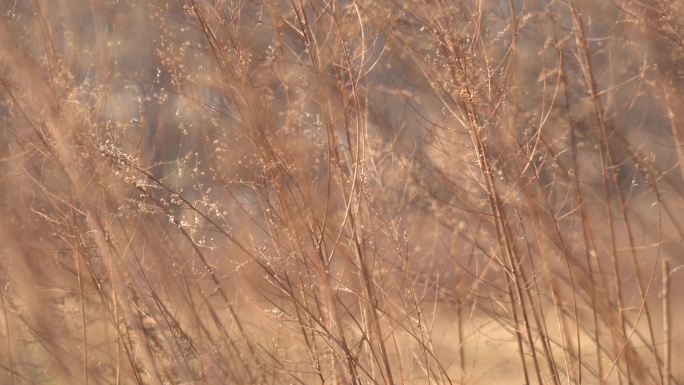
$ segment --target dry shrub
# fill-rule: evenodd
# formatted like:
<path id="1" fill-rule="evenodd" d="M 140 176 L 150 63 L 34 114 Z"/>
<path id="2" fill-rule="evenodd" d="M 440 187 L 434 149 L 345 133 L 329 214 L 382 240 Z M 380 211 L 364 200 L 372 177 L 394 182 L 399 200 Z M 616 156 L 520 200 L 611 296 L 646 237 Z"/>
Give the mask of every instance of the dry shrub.
<path id="1" fill-rule="evenodd" d="M 684 10 L 681 1 L 488 0 L 420 1 L 37 0 L 3 0 L 0 24 L 0 215 L 0 381 L 4 384 L 485 384 L 678 384 L 684 377 L 678 358 L 684 345 L 679 331 L 683 308 L 676 299 L 683 234 L 684 191 L 683 104 Z"/>

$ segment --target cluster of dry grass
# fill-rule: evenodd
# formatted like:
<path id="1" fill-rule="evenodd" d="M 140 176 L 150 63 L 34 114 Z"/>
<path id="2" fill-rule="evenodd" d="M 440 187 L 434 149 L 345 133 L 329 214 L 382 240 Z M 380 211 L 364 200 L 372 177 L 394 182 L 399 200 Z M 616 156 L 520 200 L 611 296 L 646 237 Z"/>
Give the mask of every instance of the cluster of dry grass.
<path id="1" fill-rule="evenodd" d="M 0 384 L 25 384 L 677 384 L 684 381 L 683 307 L 679 297 L 684 224 L 684 2 L 677 0 L 342 0 L 1 0 L 0 25 Z"/>

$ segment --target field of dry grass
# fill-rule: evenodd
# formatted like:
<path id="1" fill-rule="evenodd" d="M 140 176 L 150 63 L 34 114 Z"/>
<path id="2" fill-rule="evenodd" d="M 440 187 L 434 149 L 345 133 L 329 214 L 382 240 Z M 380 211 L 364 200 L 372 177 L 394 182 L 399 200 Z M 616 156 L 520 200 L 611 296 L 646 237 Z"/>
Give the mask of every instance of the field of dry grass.
<path id="1" fill-rule="evenodd" d="M 681 300 L 684 229 L 684 2 L 677 0 L 0 0 L 0 385 L 247 384 L 483 384 L 684 384 L 684 304 Z"/>

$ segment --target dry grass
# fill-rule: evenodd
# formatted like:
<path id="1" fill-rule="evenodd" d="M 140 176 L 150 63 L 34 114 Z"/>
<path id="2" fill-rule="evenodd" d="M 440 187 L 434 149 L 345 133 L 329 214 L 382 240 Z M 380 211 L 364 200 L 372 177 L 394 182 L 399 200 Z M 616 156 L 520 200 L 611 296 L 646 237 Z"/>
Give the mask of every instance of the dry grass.
<path id="1" fill-rule="evenodd" d="M 684 382 L 681 283 L 684 216 L 684 3 L 677 0 L 455 0 L 451 1 L 333 0 L 1 0 L 0 33 L 0 383 L 5 384 L 647 384 L 674 385 Z"/>

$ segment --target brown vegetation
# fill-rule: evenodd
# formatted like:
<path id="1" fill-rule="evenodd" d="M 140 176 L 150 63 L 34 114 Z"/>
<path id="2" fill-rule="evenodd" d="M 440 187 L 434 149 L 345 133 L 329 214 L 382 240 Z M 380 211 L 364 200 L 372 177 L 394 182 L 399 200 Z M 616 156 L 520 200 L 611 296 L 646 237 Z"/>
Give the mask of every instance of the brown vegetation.
<path id="1" fill-rule="evenodd" d="M 684 234 L 684 2 L 677 0 L 357 0 L 1 0 L 0 29 L 0 384 L 25 384 L 676 384 L 684 382 L 682 316 L 678 277 Z"/>

